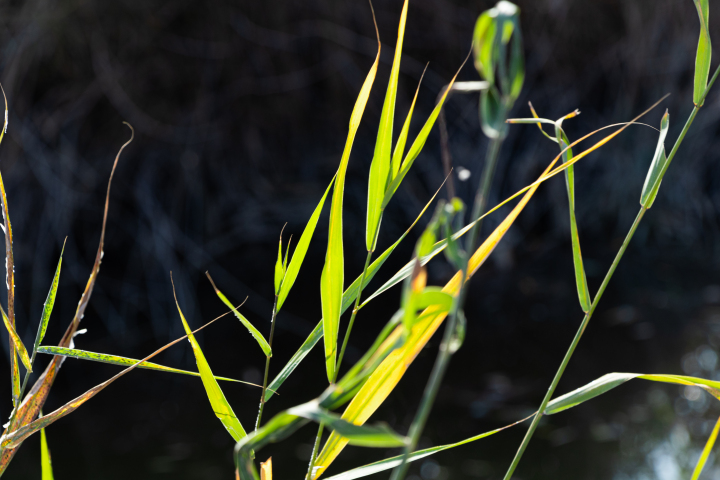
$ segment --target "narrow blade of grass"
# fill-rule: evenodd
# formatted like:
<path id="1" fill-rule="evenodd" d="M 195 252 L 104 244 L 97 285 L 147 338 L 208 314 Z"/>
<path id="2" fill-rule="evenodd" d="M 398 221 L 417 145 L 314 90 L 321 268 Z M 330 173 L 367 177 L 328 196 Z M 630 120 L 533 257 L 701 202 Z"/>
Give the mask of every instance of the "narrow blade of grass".
<path id="1" fill-rule="evenodd" d="M 413 112 L 419 92 L 419 91 L 427 66 L 424 69 L 419 82 L 412 102 L 399 136 L 395 147 L 391 161 L 391 176 L 390 180 L 394 179 L 399 172 L 403 156 L 405 152 L 405 148 L 406 144 Z"/>
<path id="2" fill-rule="evenodd" d="M 41 476 L 42 480 L 54 480 L 51 458 L 44 427 L 41 431 Z"/>
<path id="3" fill-rule="evenodd" d="M 698 480 L 706 463 L 714 445 L 716 441 L 718 434 L 720 430 L 720 417 L 714 427 L 708 439 L 694 470 L 692 475 L 691 480 Z"/>
<path id="4" fill-rule="evenodd" d="M 637 378 L 652 381 L 690 386 L 697 386 L 707 391 L 720 400 L 720 382 L 695 377 L 667 374 L 609 373 L 586 385 L 550 401 L 547 405 L 544 414 L 551 415 L 568 409 L 583 403 L 619 386 L 632 379 Z"/>
<path id="5" fill-rule="evenodd" d="M 693 0 L 698 13 L 700 24 L 700 31 L 697 49 L 695 66 L 693 102 L 700 107 L 704 104 L 703 94 L 705 93 L 709 75 L 712 54 L 712 50 L 709 32 L 709 0 Z"/>
<path id="6" fill-rule="evenodd" d="M 277 312 L 280 310 L 291 289 L 294 284 L 306 255 L 311 240 L 315 230 L 327 196 L 335 180 L 334 176 L 324 194 L 310 218 L 293 253 L 292 258 L 286 270 L 278 296 Z"/>
<path id="7" fill-rule="evenodd" d="M 54 305 L 58 288 L 64 250 L 64 243 L 60 256 L 49 292 L 43 307 L 43 310 L 33 349 L 33 352 L 36 352 L 45 335 L 49 321 Z"/>
<path id="8" fill-rule="evenodd" d="M 214 413 L 223 424 L 226 429 L 236 442 L 247 435 L 242 425 L 227 401 L 211 370 L 209 365 L 184 316 L 178 302 L 173 285 L 173 291 L 177 308 L 189 342 L 191 344 L 201 378 Z"/>
<path id="9" fill-rule="evenodd" d="M 391 152 L 393 133 L 393 126 L 399 73 L 408 7 L 408 0 L 405 0 L 403 6 L 399 24 L 397 43 L 386 94 L 381 114 L 374 154 L 369 173 L 368 186 L 367 220 L 366 225 L 366 245 L 367 251 L 374 251 L 377 238 L 377 233 L 382 215 L 383 199 L 390 175 L 391 167 Z"/>
<path id="10" fill-rule="evenodd" d="M 27 351 L 15 329 L 9 320 L 7 315 L 0 305 L 0 312 L 2 315 L 3 321 L 14 346 L 14 350 L 19 356 L 21 361 L 28 371 L 32 371 L 32 365 Z"/>
<path id="11" fill-rule="evenodd" d="M 285 272 L 283 267 L 282 246 L 282 232 L 281 232 L 279 241 L 277 258 L 274 270 L 274 291 L 277 296 L 279 292 L 284 275 Z"/>
<path id="12" fill-rule="evenodd" d="M 342 218 L 344 185 L 348 162 L 357 130 L 366 106 L 377 71 L 380 52 L 380 44 L 378 39 L 378 53 L 360 91 L 351 115 L 348 135 L 335 182 L 331 205 L 327 252 L 321 276 L 321 301 L 323 321 L 326 367 L 328 379 L 332 383 L 335 378 L 338 333 L 344 282 L 344 258 L 342 232 Z"/>
<path id="13" fill-rule="evenodd" d="M 394 457 L 389 458 L 363 466 L 352 469 L 347 471 L 327 478 L 326 480 L 352 480 L 369 476 L 373 474 L 389 470 L 401 464 L 403 459 L 402 454 Z M 500 428 L 471 437 L 456 443 L 438 446 L 416 451 L 409 455 L 407 462 L 411 462 L 422 459 L 437 453 L 454 448 L 488 437 L 525 421 L 532 417 L 530 416 L 526 418 Z"/>
<path id="14" fill-rule="evenodd" d="M 121 366 L 131 366 L 137 364 L 140 360 L 119 356 L 93 352 L 83 350 L 52 346 L 42 346 L 37 351 L 41 353 L 86 360 Z M 200 377 L 200 373 L 173 368 L 150 362 L 143 362 L 137 365 L 137 368 Z M 262 386 L 252 383 L 219 376 L 214 376 L 215 380 L 227 381 L 245 384 L 258 387 Z"/>
<path id="15" fill-rule="evenodd" d="M 298 350 L 278 374 L 268 387 L 276 392 L 284 382 L 292 373 L 323 336 L 323 320 L 320 321 L 309 335 Z M 434 200 L 442 188 L 442 184 L 413 222 L 394 244 L 389 247 L 369 266 L 364 279 L 362 287 L 364 289 L 374 277 L 390 255 L 401 242 L 409 233 L 422 217 Z M 342 297 L 341 314 L 345 312 L 353 303 L 357 295 L 357 291 L 360 286 L 361 276 L 358 276 L 353 282 L 345 291 Z M 267 391 L 265 398 L 266 402 L 272 396 L 273 391 Z"/>
<path id="16" fill-rule="evenodd" d="M 644 183 L 641 195 L 640 204 L 647 208 L 651 207 L 657 195 L 662 179 L 663 172 L 666 170 L 667 158 L 665 152 L 664 142 L 669 128 L 669 113 L 667 109 L 661 121 L 660 134 L 654 155 Z"/>
<path id="17" fill-rule="evenodd" d="M 264 352 L 267 357 L 272 357 L 272 349 L 261 333 L 252 325 L 246 317 L 240 313 L 237 309 L 217 287 L 208 273 L 206 271 L 206 275 L 210 281 L 217 295 L 226 306 L 231 309 L 233 313 L 248 330 Z"/>

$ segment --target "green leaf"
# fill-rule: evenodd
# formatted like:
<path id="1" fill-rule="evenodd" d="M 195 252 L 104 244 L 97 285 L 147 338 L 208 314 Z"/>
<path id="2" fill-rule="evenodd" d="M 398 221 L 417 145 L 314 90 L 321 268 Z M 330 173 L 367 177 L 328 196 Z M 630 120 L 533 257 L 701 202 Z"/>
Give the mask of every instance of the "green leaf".
<path id="1" fill-rule="evenodd" d="M 484 133 L 488 138 L 495 139 L 505 135 L 506 128 L 505 125 L 505 109 L 502 104 L 502 100 L 499 92 L 496 87 L 491 87 L 481 92 L 480 103 L 480 113 L 481 127 Z"/>
<path id="2" fill-rule="evenodd" d="M 421 77 L 412 102 L 395 147 L 391 161 L 391 171 L 392 175 L 390 180 L 394 179 L 399 172 L 401 164 L 402 158 L 404 154 L 406 144 L 413 112 L 415 106 L 419 91 L 427 66 L 426 66 Z"/>
<path id="3" fill-rule="evenodd" d="M 374 251 L 376 247 L 377 236 L 382 214 L 383 200 L 386 188 L 390 179 L 391 155 L 394 116 L 399 72 L 408 6 L 408 0 L 405 0 L 399 24 L 397 43 L 389 81 L 380 120 L 374 154 L 369 173 L 366 233 L 366 245 L 367 251 Z"/>
<path id="4" fill-rule="evenodd" d="M 29 356 L 27 351 L 15 329 L 8 318 L 4 310 L 0 305 L 0 312 L 2 315 L 3 321 L 10 336 L 15 349 L 19 355 L 20 358 L 23 364 L 30 373 L 32 370 L 32 364 Z"/>
<path id="5" fill-rule="evenodd" d="M 401 464 L 403 457 L 402 455 L 392 457 L 360 467 L 355 468 L 339 474 L 326 478 L 326 480 L 352 480 L 369 476 L 373 474 L 389 470 Z M 455 443 L 438 446 L 412 452 L 407 459 L 408 462 L 413 462 L 440 452 L 467 444 L 492 435 L 525 421 L 531 417 L 527 418 L 506 426 L 487 432 L 477 435 Z"/>
<path id="6" fill-rule="evenodd" d="M 323 336 L 323 319 L 319 322 L 298 350 L 271 383 L 265 398 L 266 402 L 279 388 Z M 403 234 L 399 237 L 397 241 L 389 247 L 368 267 L 362 287 L 364 289 L 374 277 L 384 263 L 390 255 L 418 222 L 432 203 L 442 187 L 440 187 L 418 215 L 414 221 Z M 345 312 L 355 301 L 360 285 L 361 276 L 358 276 L 353 282 L 345 291 L 342 297 L 341 314 Z M 292 268 L 292 261 L 288 271 L 288 277 Z"/>
<path id="7" fill-rule="evenodd" d="M 705 103 L 702 97 L 706 88 L 709 75 L 712 53 L 712 48 L 709 33 L 709 0 L 693 0 L 697 10 L 700 22 L 700 31 L 697 49 L 695 67 L 693 100 L 696 105 L 701 106 Z"/>
<path id="8" fill-rule="evenodd" d="M 663 177 L 667 168 L 667 159 L 665 151 L 664 143 L 669 127 L 669 114 L 667 109 L 661 120 L 660 134 L 654 155 L 644 183 L 641 195 L 640 204 L 646 208 L 651 208 L 657 195 Z"/>
<path id="9" fill-rule="evenodd" d="M 448 85 L 440 99 L 411 146 L 398 173 L 387 188 L 382 202 L 381 209 L 385 208 L 395 193 L 414 162 L 422 150 L 431 130 L 454 83 L 460 70 L 459 69 Z"/>
<path id="10" fill-rule="evenodd" d="M 697 463 L 692 475 L 691 480 L 698 480 L 706 463 L 714 445 L 720 430 L 720 417 L 714 427 L 708 439 L 700 457 Z"/>
<path id="11" fill-rule="evenodd" d="M 510 67 L 509 71 L 510 81 L 510 86 L 509 99 L 511 103 L 515 102 L 521 92 L 525 76 L 525 66 L 523 49 L 522 36 L 519 21 L 519 13 L 513 18 L 514 28 L 510 57 Z"/>
<path id="12" fill-rule="evenodd" d="M 42 480 L 53 480 L 54 478 L 52 469 L 52 465 L 50 452 L 48 446 L 44 427 L 41 431 L 41 476 Z"/>
<path id="13" fill-rule="evenodd" d="M 60 257 L 52 283 L 48 295 L 44 304 L 43 311 L 34 346 L 33 351 L 37 351 L 40 344 L 44 338 L 52 311 L 54 306 L 61 271 L 62 259 L 64 251 L 64 243 Z"/>
<path id="14" fill-rule="evenodd" d="M 83 350 L 52 346 L 43 346 L 38 348 L 38 353 L 41 353 L 86 360 L 121 366 L 131 366 L 136 364 L 139 360 L 130 358 L 87 351 Z M 186 375 L 200 377 L 200 373 L 178 369 L 150 362 L 143 362 L 136 367 L 139 368 Z M 228 381 L 250 385 L 259 386 L 255 384 L 224 377 L 214 376 L 216 380 Z"/>
<path id="15" fill-rule="evenodd" d="M 274 271 L 274 291 L 276 295 L 278 295 L 284 275 L 283 261 L 282 254 L 282 233 L 281 233 L 279 241 L 277 258 Z"/>
<path id="16" fill-rule="evenodd" d="M 345 178 L 349 159 L 356 133 L 367 103 L 372 86 L 377 72 L 380 50 L 378 48 L 378 55 L 362 86 L 351 115 L 348 135 L 337 174 L 331 204 L 328 239 L 328 245 L 324 265 L 321 276 L 321 301 L 323 320 L 326 367 L 327 375 L 330 382 L 334 382 L 336 371 L 337 341 L 344 283 L 344 258 L 342 232 L 342 215 Z"/>
<path id="17" fill-rule="evenodd" d="M 272 357 L 272 349 L 261 333 L 250 323 L 248 319 L 241 314 L 237 309 L 217 287 L 207 271 L 206 274 L 210 281 L 217 295 L 224 304 L 233 311 L 233 313 L 249 331 L 255 339 L 267 357 Z"/>
<path id="18" fill-rule="evenodd" d="M 578 405 L 598 396 L 632 379 L 637 378 L 653 381 L 675 384 L 697 386 L 704 389 L 717 398 L 720 396 L 720 382 L 694 377 L 676 375 L 660 374 L 609 373 L 586 385 L 553 400 L 549 402 L 544 414 L 551 415 L 568 409 Z"/>
<path id="19" fill-rule="evenodd" d="M 405 445 L 404 438 L 392 431 L 387 425 L 363 426 L 353 424 L 341 419 L 339 415 L 329 412 L 318 405 L 317 401 L 313 401 L 305 404 L 294 407 L 287 410 L 288 414 L 309 419 L 318 423 L 322 423 L 341 436 L 347 439 L 351 445 L 366 447 L 384 448 L 401 447 Z"/>
<path id="20" fill-rule="evenodd" d="M 335 180 L 334 176 L 324 194 L 305 227 L 291 259 L 285 273 L 285 277 L 282 283 L 278 297 L 277 311 L 280 310 L 291 289 L 294 284 L 306 255 L 311 240 L 315 230 L 327 196 Z"/>
<path id="21" fill-rule="evenodd" d="M 565 171 L 566 186 L 568 194 L 571 236 L 571 241 L 576 285 L 580 304 L 583 311 L 587 313 L 590 309 L 591 301 L 581 250 L 575 210 L 575 193 L 574 170 L 574 166 L 569 166 Z M 563 117 L 556 122 L 556 139 L 562 153 L 562 157 L 563 163 L 569 162 L 573 158 L 572 149 L 567 146 L 571 143 L 562 128 Z"/>
<path id="22" fill-rule="evenodd" d="M 236 442 L 247 435 L 243 427 L 227 401 L 211 370 L 209 365 L 184 316 L 180 308 L 177 298 L 175 298 L 177 308 L 184 328 L 196 359 L 197 366 L 210 403 L 215 414 Z"/>
<path id="23" fill-rule="evenodd" d="M 496 21 L 491 15 L 491 11 L 484 11 L 478 18 L 475 25 L 473 36 L 473 48 L 475 68 L 483 79 L 493 84 L 495 80 L 494 68 L 495 69 L 493 54 L 493 46 L 495 38 Z"/>

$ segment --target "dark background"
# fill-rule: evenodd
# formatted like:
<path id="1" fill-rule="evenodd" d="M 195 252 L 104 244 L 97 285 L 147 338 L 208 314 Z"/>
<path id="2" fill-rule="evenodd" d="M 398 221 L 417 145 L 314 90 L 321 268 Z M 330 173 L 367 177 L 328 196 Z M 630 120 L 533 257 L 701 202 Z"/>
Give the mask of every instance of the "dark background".
<path id="1" fill-rule="evenodd" d="M 27 345 L 31 344 L 63 240 L 68 237 L 58 298 L 45 343 L 56 344 L 72 317 L 97 249 L 106 184 L 116 150 L 130 135 L 122 120 L 136 127 L 136 139 L 124 153 L 114 180 L 102 270 L 82 327 L 89 331 L 75 340 L 78 348 L 139 358 L 183 334 L 168 276 L 172 270 L 181 305 L 191 325 L 198 326 L 225 311 L 203 274 L 207 270 L 235 304 L 248 297 L 242 312 L 265 334 L 269 332 L 276 240 L 282 227 L 297 238 L 338 165 L 353 103 L 377 49 L 371 15 L 365 0 L 243 1 L 239 2 L 30 0 L 0 5 L 0 77 L 9 99 L 9 128 L 0 155 L 15 236 L 18 330 Z M 564 393 L 611 371 L 715 375 L 720 337 L 720 282 L 717 278 L 720 200 L 717 129 L 720 96 L 713 90 L 673 163 L 654 205 L 638 231 L 557 391 Z M 539 403 L 581 319 L 573 279 L 564 182 L 558 177 L 540 190 L 473 281 L 467 305 L 468 331 L 465 345 L 455 356 L 421 443 L 423 447 L 457 441 L 520 419 Z M 520 0 L 528 77 L 513 116 L 527 116 L 530 99 L 542 117 L 556 118 L 580 107 L 582 115 L 565 123 L 571 140 L 604 125 L 629 120 L 669 91 L 673 95 L 644 119 L 656 126 L 665 107 L 671 109 L 670 148 L 692 107 L 692 76 L 699 25 L 691 0 Z M 232 441 L 212 413 L 199 379 L 137 370 L 47 430 L 57 479 L 232 479 Z M 635 381 L 590 403 L 543 421 L 516 474 L 521 479 L 674 478 L 688 476 L 720 409 L 695 391 Z M 578 221 L 591 291 L 596 291 L 638 209 L 640 190 L 658 138 L 654 130 L 635 126 L 576 167 Z M 410 135 L 414 136 L 469 49 L 475 19 L 492 1 L 413 0 L 410 6 L 398 97 L 396 132 L 408 108 L 423 66 L 429 61 Z M 384 47 L 379 74 L 352 152 L 345 196 L 346 279 L 356 278 L 363 266 L 367 175 L 403 1 L 375 0 L 374 5 Z M 327 237 L 324 214 L 299 279 L 278 319 L 271 376 L 278 372 L 320 318 L 319 279 Z M 501 478 L 526 428 L 517 428 L 436 456 L 411 468 L 414 479 Z M 387 211 L 378 245 L 384 249 L 405 230 L 443 179 L 437 128 Z M 533 126 L 515 126 L 504 146 L 489 203 L 493 204 L 534 180 L 557 151 Z M 236 319 L 227 317 L 197 336 L 216 374 L 259 382 L 264 362 L 261 350 Z M 454 96 L 446 107 L 453 162 L 474 172 L 469 181 L 456 184 L 459 194 L 470 202 L 487 144 L 479 129 L 476 95 Z M 375 417 L 406 433 L 438 348 L 434 338 Z M 267 406 L 265 417 L 314 397 L 327 385 L 320 351 L 312 353 Z M 50 411 L 117 372 L 116 367 L 68 359 L 44 409 Z M 277 478 L 302 478 L 316 428 L 308 426 L 284 443 L 259 452 L 260 460 L 273 455 Z M 355 360 L 398 306 L 398 292 L 388 292 L 358 317 L 347 359 Z M 254 424 L 259 390 L 241 385 L 221 385 L 246 429 Z M 39 478 L 39 438 L 28 439 L 6 473 L 9 479 Z M 328 474 L 395 454 L 349 446 Z M 375 282 L 384 281 L 409 259 L 416 236 L 429 215 L 388 261 Z M 191 349 L 185 341 L 160 356 L 157 362 L 194 370 Z M 431 282 L 441 285 L 453 271 L 439 258 L 431 266 Z M 0 415 L 10 416 L 10 382 L 1 390 Z M 711 0 L 711 37 L 720 38 L 717 2 Z M 503 209 L 484 223 L 485 234 L 504 217 Z M 479 79 L 469 63 L 460 74 L 461 81 Z M 704 478 L 720 478 L 720 470 L 708 464 Z"/>

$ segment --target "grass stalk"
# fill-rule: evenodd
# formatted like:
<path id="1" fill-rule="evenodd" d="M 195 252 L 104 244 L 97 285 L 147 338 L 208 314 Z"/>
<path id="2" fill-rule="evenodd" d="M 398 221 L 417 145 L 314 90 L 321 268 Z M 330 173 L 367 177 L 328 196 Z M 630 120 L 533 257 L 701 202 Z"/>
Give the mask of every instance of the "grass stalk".
<path id="1" fill-rule="evenodd" d="M 369 267 L 372 257 L 373 251 L 368 251 L 367 254 L 365 264 L 361 276 L 358 290 L 351 316 L 344 338 L 340 353 L 338 358 L 337 367 L 335 375 L 336 379 L 339 371 L 354 323 L 357 314 L 367 270 Z"/>
<path id="2" fill-rule="evenodd" d="M 263 383 L 261 397 L 255 428 L 256 432 L 260 426 L 265 403 L 265 396 L 267 388 L 269 369 L 271 356 L 266 356 L 266 360 Z M 273 338 L 277 313 L 278 296 L 275 294 L 271 320 L 271 328 L 268 344 L 272 349 Z"/>
<path id="3" fill-rule="evenodd" d="M 642 206 L 634 222 L 604 279 L 593 301 L 589 310 L 585 315 L 577 332 L 568 350 L 565 355 L 561 364 L 535 416 L 503 480 L 509 480 L 514 472 L 541 419 L 544 412 L 583 334 L 588 325 L 593 313 L 628 246 L 647 209 Z"/>
<path id="4" fill-rule="evenodd" d="M 449 347 L 456 329 L 458 316 L 466 295 L 465 281 L 461 285 L 457 300 L 445 328 L 442 340 L 435 363 L 421 400 L 420 406 L 412 423 L 408 435 L 409 439 L 404 451 L 402 463 L 392 471 L 391 480 L 402 480 L 405 476 L 409 467 L 408 457 L 415 449 L 425 425 L 451 357 L 453 353 Z M 486 161 L 475 198 L 471 215 L 471 222 L 480 217 L 485 207 L 503 139 L 503 137 L 491 139 L 487 152 Z M 466 252 L 472 252 L 477 239 L 479 228 L 482 222 L 477 222 L 471 230 L 467 243 Z M 466 254 L 462 270 L 462 279 L 467 278 L 469 258 Z"/>
<path id="5" fill-rule="evenodd" d="M 313 480 L 313 471 L 317 458 L 322 435 L 324 428 L 324 423 L 320 422 L 313 448 L 310 461 L 307 475 L 305 480 Z"/>

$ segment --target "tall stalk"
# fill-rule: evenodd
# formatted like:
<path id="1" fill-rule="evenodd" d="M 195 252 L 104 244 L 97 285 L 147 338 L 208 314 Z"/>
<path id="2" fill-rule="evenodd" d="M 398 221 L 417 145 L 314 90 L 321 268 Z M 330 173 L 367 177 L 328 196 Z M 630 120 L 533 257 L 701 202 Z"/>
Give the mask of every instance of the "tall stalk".
<path id="1" fill-rule="evenodd" d="M 456 330 L 458 318 L 466 296 L 465 279 L 467 278 L 468 270 L 469 255 L 466 253 L 463 261 L 461 286 L 458 296 L 447 323 L 435 363 L 421 400 L 420 406 L 411 425 L 408 435 L 409 439 L 404 451 L 402 463 L 392 471 L 391 480 L 402 480 L 406 474 L 409 466 L 407 459 L 417 446 L 421 434 L 425 426 L 431 409 L 453 352 L 451 350 L 450 345 Z M 474 221 L 481 216 L 486 204 L 499 153 L 504 138 L 503 134 L 490 140 L 486 157 L 486 161 L 475 198 L 470 220 Z M 471 230 L 466 245 L 466 252 L 471 252 L 474 248 L 482 221 L 477 221 Z"/>
<path id="2" fill-rule="evenodd" d="M 628 245 L 639 223 L 647 209 L 642 207 L 626 237 L 624 242 L 608 272 L 588 312 L 585 316 L 544 398 L 503 480 L 510 480 L 521 459 L 524 452 L 531 439 L 547 405 L 551 398 L 580 340 L 601 297 Z M 695 103 L 694 107 L 687 120 L 669 155 L 664 169 L 661 175 L 663 175 L 672 161 L 712 86 L 720 73 L 720 65 L 714 73 L 699 102 Z"/>
<path id="3" fill-rule="evenodd" d="M 261 397 L 258 414 L 255 426 L 256 432 L 260 426 L 265 403 L 265 394 L 266 394 L 268 378 L 271 356 L 266 356 L 266 360 L 263 383 Z M 277 313 L 278 295 L 275 295 L 271 319 L 271 328 L 268 344 L 272 349 L 272 347 L 275 325 Z"/>

